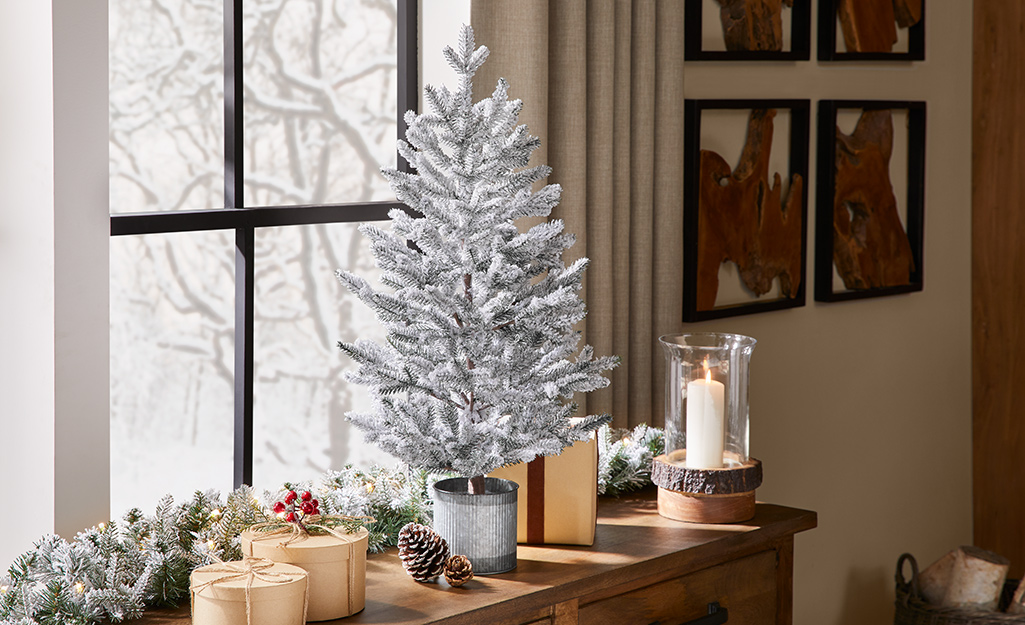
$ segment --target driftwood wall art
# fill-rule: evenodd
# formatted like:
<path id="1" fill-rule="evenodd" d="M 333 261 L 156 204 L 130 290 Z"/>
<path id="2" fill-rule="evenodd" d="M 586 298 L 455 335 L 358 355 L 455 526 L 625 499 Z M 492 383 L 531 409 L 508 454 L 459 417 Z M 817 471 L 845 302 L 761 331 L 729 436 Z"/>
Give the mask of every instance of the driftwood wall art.
<path id="1" fill-rule="evenodd" d="M 720 13 L 726 49 L 732 51 L 751 51 L 756 50 L 783 51 L 782 6 L 793 7 L 793 0 L 716 0 L 721 8 Z"/>
<path id="2" fill-rule="evenodd" d="M 844 40 L 847 50 L 857 52 L 891 52 L 897 40 L 897 26 L 908 28 L 918 23 L 922 15 L 922 0 L 839 0 L 837 11 Z"/>
<path id="3" fill-rule="evenodd" d="M 821 0 L 819 30 L 819 60 L 846 60 L 899 59 L 924 60 L 924 0 Z M 898 40 L 898 28 L 908 29 L 908 52 L 894 52 L 894 46 Z M 837 52 L 836 23 L 838 19 L 846 52 Z"/>
<path id="4" fill-rule="evenodd" d="M 815 298 L 820 301 L 833 301 L 921 290 L 924 202 L 925 105 L 921 102 L 864 102 L 821 101 L 819 113 L 819 171 L 817 205 Z M 907 159 L 907 198 L 898 202 L 891 178 L 895 131 L 892 110 L 907 109 L 907 125 L 899 130 L 907 133 L 907 153 L 898 156 Z M 861 111 L 852 134 L 846 134 L 835 124 L 840 109 Z M 834 267 L 843 284 L 842 290 L 834 291 Z"/>
<path id="5" fill-rule="evenodd" d="M 836 172 L 833 211 L 833 257 L 839 274 L 847 289 L 864 289 L 908 285 L 915 265 L 908 239 L 901 221 L 890 177 L 890 162 L 893 144 L 893 125 L 891 112 L 887 110 L 866 110 L 861 115 L 853 133 L 848 136 L 836 128 L 835 168 Z"/>
<path id="6" fill-rule="evenodd" d="M 791 176 L 789 193 L 784 204 L 780 174 L 769 171 L 775 109 L 756 109 L 750 113 L 746 142 L 739 162 L 734 170 L 718 153 L 706 150 L 700 151 L 698 247 L 698 310 L 712 310 L 716 303 L 719 267 L 724 262 L 735 262 L 745 286 L 758 297 L 771 291 L 773 281 L 779 277 L 782 297 L 795 298 L 801 283 L 801 202 L 804 180 L 798 173 Z"/>
<path id="7" fill-rule="evenodd" d="M 807 60 L 810 56 L 810 7 L 812 0 L 715 0 L 708 2 L 704 0 L 685 0 L 685 60 Z M 722 33 L 703 32 L 703 5 L 718 6 Z M 721 35 L 725 50 L 704 50 L 702 40 L 712 41 Z M 784 19 L 790 19 L 789 42 L 784 38 Z"/>
<path id="8" fill-rule="evenodd" d="M 808 109 L 808 101 L 765 101 L 761 103 L 788 105 L 790 109 L 790 171 L 784 173 L 790 185 L 784 197 L 781 173 L 769 170 L 777 106 L 757 107 L 757 101 L 688 101 L 690 133 L 700 136 L 700 108 L 750 108 L 745 142 L 738 162 L 734 168 L 719 154 L 688 142 L 686 169 L 691 177 L 684 182 L 690 195 L 685 210 L 685 256 L 688 261 L 685 276 L 685 320 L 692 321 L 804 305 L 804 282 Z M 732 306 L 717 305 L 720 265 L 733 262 L 744 285 L 753 297 L 749 303 Z M 778 297 L 761 300 L 772 288 L 778 278 L 780 290 Z"/>

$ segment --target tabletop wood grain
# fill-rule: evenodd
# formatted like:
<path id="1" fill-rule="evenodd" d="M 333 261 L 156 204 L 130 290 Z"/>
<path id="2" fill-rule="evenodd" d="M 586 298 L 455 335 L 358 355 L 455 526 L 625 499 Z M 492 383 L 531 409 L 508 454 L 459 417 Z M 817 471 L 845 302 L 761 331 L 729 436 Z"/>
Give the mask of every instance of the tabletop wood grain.
<path id="1" fill-rule="evenodd" d="M 759 502 L 754 519 L 743 523 L 727 525 L 696 525 L 669 520 L 657 514 L 654 489 L 618 499 L 599 498 L 596 539 L 593 546 L 519 545 L 517 568 L 508 573 L 476 578 L 456 589 L 443 582 L 419 584 L 405 573 L 394 550 L 368 556 L 366 608 L 354 616 L 327 623 L 352 624 L 386 623 L 396 625 L 433 623 L 455 625 L 474 623 L 523 623 L 552 616 L 552 606 L 569 602 L 587 602 L 675 577 L 683 571 L 696 571 L 769 549 L 792 538 L 795 533 L 815 528 L 818 516 L 813 512 Z M 188 604 L 173 610 L 151 610 L 134 625 L 184 625 L 191 622 Z"/>

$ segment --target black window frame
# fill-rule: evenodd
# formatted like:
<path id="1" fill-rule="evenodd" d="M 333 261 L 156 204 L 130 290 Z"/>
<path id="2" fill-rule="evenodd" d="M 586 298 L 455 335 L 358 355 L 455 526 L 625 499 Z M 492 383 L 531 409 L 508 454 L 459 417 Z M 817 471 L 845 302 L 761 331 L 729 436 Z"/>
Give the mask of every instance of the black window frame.
<path id="1" fill-rule="evenodd" d="M 224 0 L 224 109 L 225 119 L 224 208 L 214 209 L 110 214 L 110 236 L 121 236 L 226 230 L 235 230 L 235 334 L 233 459 L 234 487 L 252 483 L 253 472 L 254 292 L 254 261 L 255 229 L 267 227 L 345 223 L 388 220 L 388 210 L 399 208 L 409 209 L 397 201 L 304 205 L 244 207 L 243 88 L 242 45 L 244 0 Z M 397 136 L 404 139 L 406 128 L 403 117 L 406 110 L 418 110 L 418 0 L 397 0 Z M 397 156 L 399 170 L 410 171 L 409 165 Z"/>

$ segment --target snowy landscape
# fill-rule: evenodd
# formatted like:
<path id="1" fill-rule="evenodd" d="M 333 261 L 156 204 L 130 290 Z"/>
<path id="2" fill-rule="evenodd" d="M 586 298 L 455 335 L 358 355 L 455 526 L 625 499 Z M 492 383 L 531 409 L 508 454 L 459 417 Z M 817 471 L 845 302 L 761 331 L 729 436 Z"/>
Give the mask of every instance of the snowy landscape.
<path id="1" fill-rule="evenodd" d="M 182 499 L 198 489 L 230 490 L 232 477 L 234 282 L 234 232 L 206 232 L 114 237 L 111 242 L 111 516 L 131 507 L 150 509 L 165 492 Z M 394 0 L 247 0 L 245 7 L 245 205 L 250 207 L 376 201 L 394 197 L 378 170 L 395 164 L 396 103 L 396 8 Z M 367 391 L 344 382 L 340 374 L 353 366 L 337 349 L 338 341 L 384 338 L 375 316 L 336 282 L 335 269 L 350 270 L 376 282 L 378 273 L 355 223 L 257 229 L 255 302 L 254 478 L 257 488 L 275 488 L 286 480 L 307 479 L 348 462 L 362 466 L 393 462 L 344 421 L 346 411 L 367 408 Z M 223 208 L 223 97 L 222 8 L 218 0 L 110 0 L 110 201 L 112 213 Z"/>

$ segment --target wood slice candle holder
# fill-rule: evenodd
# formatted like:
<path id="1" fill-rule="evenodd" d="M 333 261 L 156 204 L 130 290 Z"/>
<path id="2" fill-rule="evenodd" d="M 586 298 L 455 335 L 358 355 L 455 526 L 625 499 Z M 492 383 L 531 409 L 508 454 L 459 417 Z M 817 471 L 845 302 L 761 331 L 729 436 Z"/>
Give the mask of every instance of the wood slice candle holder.
<path id="1" fill-rule="evenodd" d="M 686 450 L 677 450 L 666 455 L 660 455 L 654 459 L 652 469 L 652 480 L 658 487 L 658 510 L 660 515 L 675 520 L 698 523 L 733 523 L 752 519 L 755 513 L 755 489 L 762 483 L 762 466 L 759 460 L 752 458 L 742 461 L 734 454 L 731 465 L 723 468 L 698 469 L 685 467 Z M 731 454 L 727 451 L 726 458 L 730 461 Z"/>

